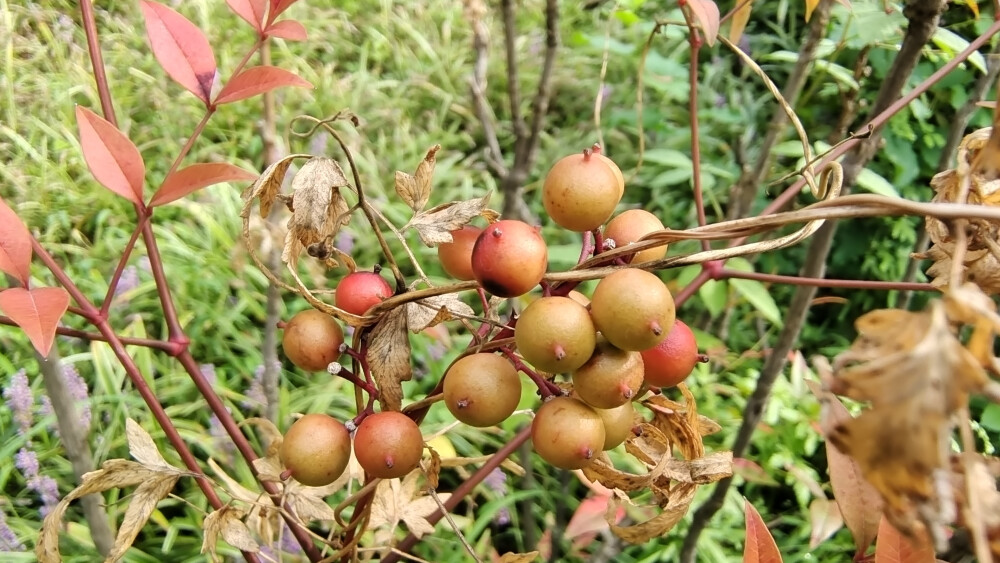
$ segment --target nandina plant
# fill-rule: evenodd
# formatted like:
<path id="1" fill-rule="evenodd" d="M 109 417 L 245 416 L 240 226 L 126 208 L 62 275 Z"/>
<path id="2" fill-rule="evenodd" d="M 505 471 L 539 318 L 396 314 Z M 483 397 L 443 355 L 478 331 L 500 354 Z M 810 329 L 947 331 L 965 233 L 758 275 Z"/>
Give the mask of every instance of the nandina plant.
<path id="1" fill-rule="evenodd" d="M 133 204 L 137 223 L 100 303 L 89 298 L 36 239 L 7 202 L 0 200 L 0 268 L 11 282 L 0 294 L 4 320 L 22 328 L 40 355 L 48 355 L 59 332 L 107 342 L 167 440 L 160 445 L 131 418 L 125 428 L 133 460 L 107 459 L 48 513 L 34 551 L 41 562 L 60 561 L 59 538 L 68 503 L 89 494 L 132 487 L 129 508 L 107 559 L 120 559 L 180 479 L 193 479 L 211 507 L 204 520 L 204 550 L 215 554 L 220 539 L 240 549 L 246 561 L 258 561 L 282 519 L 310 561 L 356 559 L 363 550 L 376 550 L 383 560 L 394 562 L 530 437 L 541 459 L 616 492 L 604 500 L 608 507 L 625 497 L 653 493 L 644 521 L 622 523 L 616 515 L 611 530 L 627 542 L 644 543 L 671 531 L 690 507 L 697 488 L 733 476 L 733 451 L 708 452 L 702 439 L 719 426 L 698 413 L 694 384 L 677 383 L 677 401 L 663 394 L 642 362 L 664 361 L 656 351 L 674 330 L 677 310 L 707 280 L 742 276 L 723 267 L 724 260 L 792 245 L 812 235 L 822 220 L 896 213 L 926 216 L 932 227 L 935 285 L 945 293 L 925 311 L 878 310 L 857 319 L 862 338 L 832 363 L 816 362 L 823 385 L 816 390 L 834 414 L 821 421 L 840 471 L 866 476 L 885 505 L 885 527 L 878 541 L 946 541 L 946 526 L 967 527 L 982 559 L 1000 526 L 980 517 L 976 496 L 938 490 L 942 481 L 996 502 L 998 494 L 983 457 L 943 455 L 957 417 L 968 431 L 967 396 L 976 392 L 998 400 L 993 338 L 1000 329 L 989 280 L 996 266 L 981 262 L 996 244 L 998 214 L 983 186 L 997 180 L 1000 132 L 970 137 L 955 171 L 937 181 L 942 201 L 924 205 L 886 197 L 842 195 L 843 169 L 832 159 L 862 141 L 856 136 L 816 162 L 795 114 L 775 89 L 780 107 L 799 128 L 806 163 L 785 199 L 808 185 L 821 203 L 777 214 L 777 203 L 760 216 L 708 223 L 699 184 L 697 105 L 691 111 L 698 227 L 647 230 L 626 245 L 606 244 L 604 227 L 628 187 L 621 170 L 596 147 L 584 148 L 558 159 L 544 181 L 542 199 L 555 224 L 580 235 L 580 260 L 567 271 L 552 271 L 539 225 L 502 217 L 489 208 L 491 194 L 429 207 L 439 146 L 431 147 L 413 173 L 396 172 L 394 194 L 412 210 L 406 224 L 396 226 L 366 198 L 365 181 L 339 131 L 359 123 L 347 110 L 325 120 L 306 116 L 296 119 L 335 139 L 338 157 L 297 153 L 278 159 L 259 174 L 224 162 L 182 165 L 217 108 L 285 87 L 311 86 L 289 70 L 248 62 L 272 38 L 306 40 L 304 25 L 281 16 L 295 0 L 229 0 L 228 5 L 258 36 L 234 68 L 220 70 L 205 34 L 182 14 L 158 2 L 141 1 L 150 48 L 165 71 L 204 108 L 203 117 L 162 178 L 149 178 L 138 143 L 118 128 L 101 64 L 94 67 L 102 109 L 76 108 L 82 154 L 97 183 Z M 266 420 L 254 420 L 270 443 L 255 450 L 192 356 L 152 229 L 154 210 L 219 182 L 244 182 L 243 237 L 256 266 L 279 288 L 311 307 L 283 323 L 285 356 L 317 378 L 338 377 L 353 384 L 356 415 L 346 421 L 311 412 L 283 430 Z M 218 464 L 195 456 L 124 345 L 142 344 L 168 354 L 187 372 L 256 479 L 242 483 Z M 533 418 L 476 468 L 460 487 L 438 493 L 444 465 L 420 427 L 430 408 L 446 408 L 475 426 L 491 426 L 518 414 L 512 388 L 519 389 L 521 375 L 537 389 Z M 137 342 L 123 337 L 109 321 L 108 304 L 140 239 L 149 258 L 168 335 L 164 340 Z M 471 335 L 467 353 L 442 374 L 426 399 L 408 400 L 404 385 L 413 375 L 409 335 L 443 324 L 462 325 Z M 460 251 L 473 280 L 437 285 L 425 274 L 406 236 L 412 233 L 427 248 L 453 243 L 473 220 L 487 225 Z M 693 61 L 704 42 L 722 41 L 770 87 L 770 78 L 744 53 L 719 35 L 719 10 L 711 0 L 682 2 Z M 375 269 L 363 271 L 333 240 L 348 221 L 360 222 L 382 251 L 392 285 Z M 267 219 L 275 209 L 287 209 L 285 248 L 277 268 L 260 257 L 250 223 L 254 212 Z M 406 539 L 367 534 L 375 508 L 406 491 L 414 507 Z M 746 558 L 779 557 L 762 519 L 748 502 Z M 702 274 L 674 295 L 656 272 L 689 263 L 702 265 Z M 701 240 L 701 251 L 670 256 L 640 253 L 682 240 Z M 329 284 L 310 288 L 298 267 L 309 259 L 325 267 Z M 745 237 L 803 222 L 798 232 L 775 239 L 747 243 Z M 59 287 L 34 286 L 29 265 L 37 257 Z M 833 392 L 872 404 L 861 416 L 851 419 Z M 604 451 L 622 443 L 637 473 L 622 471 Z M 82 317 L 96 332 L 69 331 L 59 323 L 67 314 Z M 496 409 L 477 409 L 472 393 L 503 395 Z M 497 380 L 485 386 L 468 381 L 468 361 Z M 89 2 L 83 2 L 83 21 L 96 46 L 99 36 Z M 591 297 L 566 298 L 585 280 L 599 280 Z M 168 443 L 185 467 L 170 465 L 158 450 Z M 682 374 L 697 355 L 686 332 Z M 902 441 L 904 448 L 884 457 L 878 448 Z M 506 561 L 531 561 L 537 553 L 507 554 Z M 523 308 L 513 301 L 533 292 L 536 300 Z M 758 275 L 757 281 L 816 283 Z M 974 454 L 975 443 L 963 433 L 963 448 Z M 405 253 L 409 264 L 399 264 L 393 247 Z M 882 109 L 882 122 L 903 106 Z M 712 248 L 708 240 L 727 241 L 727 248 Z M 853 528 L 862 558 L 867 547 Z M 757 425 L 760 409 L 744 420 Z M 459 387 L 452 397 L 447 373 Z M 342 325 L 354 328 L 347 343 Z"/>

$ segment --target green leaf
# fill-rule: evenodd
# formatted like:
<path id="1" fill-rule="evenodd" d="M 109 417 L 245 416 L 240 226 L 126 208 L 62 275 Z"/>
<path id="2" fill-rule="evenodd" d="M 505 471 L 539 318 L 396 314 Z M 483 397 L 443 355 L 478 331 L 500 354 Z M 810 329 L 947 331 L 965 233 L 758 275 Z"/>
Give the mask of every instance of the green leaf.
<path id="1" fill-rule="evenodd" d="M 896 198 L 900 197 L 894 186 L 890 182 L 880 175 L 869 169 L 863 168 L 859 174 L 856 181 L 857 185 L 867 191 L 880 195 Z"/>
<path id="2" fill-rule="evenodd" d="M 961 52 L 969 46 L 969 41 L 949 30 L 945 28 L 939 27 L 932 37 L 932 42 L 939 48 L 952 58 L 959 52 Z M 974 52 L 968 59 L 969 63 L 981 72 L 986 73 L 986 67 L 985 60 L 982 54 L 978 52 Z"/>
<path id="3" fill-rule="evenodd" d="M 996 432 L 1000 432 L 1000 405 L 996 404 L 988 404 L 984 410 L 980 422 L 981 425 L 988 430 Z"/>
<path id="4" fill-rule="evenodd" d="M 728 287 L 725 281 L 713 280 L 709 280 L 699 289 L 698 294 L 702 303 L 708 310 L 712 318 L 715 318 L 722 314 L 726 307 L 728 294 Z"/>
<path id="5" fill-rule="evenodd" d="M 782 326 L 782 319 L 778 308 L 773 298 L 764 285 L 760 282 L 755 280 L 736 279 L 732 279 L 728 281 L 736 291 L 750 302 L 759 313 L 769 321 L 778 326 Z"/>
<path id="6" fill-rule="evenodd" d="M 648 162 L 655 163 L 680 168 L 690 168 L 693 164 L 690 156 L 680 151 L 669 149 L 654 149 L 644 152 L 644 159 Z"/>

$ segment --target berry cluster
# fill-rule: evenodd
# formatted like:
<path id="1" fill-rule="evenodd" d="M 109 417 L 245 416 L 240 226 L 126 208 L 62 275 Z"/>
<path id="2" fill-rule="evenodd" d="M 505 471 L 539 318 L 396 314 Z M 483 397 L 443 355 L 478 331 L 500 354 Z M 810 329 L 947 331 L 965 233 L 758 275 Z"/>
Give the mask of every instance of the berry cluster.
<path id="1" fill-rule="evenodd" d="M 521 399 L 521 371 L 533 379 L 545 400 L 533 419 L 531 433 L 536 452 L 552 466 L 570 469 L 585 467 L 597 452 L 619 446 L 634 429 L 633 401 L 648 387 L 672 387 L 688 377 L 699 358 L 692 330 L 676 318 L 672 294 L 656 274 L 631 266 L 665 257 L 666 245 L 606 260 L 621 267 L 599 281 L 590 298 L 575 290 L 576 283 L 544 284 L 549 252 L 538 228 L 518 220 L 496 220 L 484 228 L 467 225 L 451 232 L 452 241 L 438 245 L 438 257 L 445 272 L 457 280 L 475 280 L 482 291 L 505 299 L 524 295 L 541 284 L 544 294 L 530 303 L 505 329 L 492 334 L 484 324 L 469 351 L 450 366 L 439 386 L 445 405 L 457 420 L 474 427 L 494 426 L 511 416 Z M 365 412 L 346 425 L 324 414 L 305 415 L 292 425 L 281 444 L 280 457 L 290 475 L 305 485 L 320 486 L 332 482 L 345 470 L 352 448 L 349 430 L 355 428 L 354 451 L 361 466 L 373 477 L 391 478 L 405 475 L 419 464 L 423 446 L 420 430 L 411 417 L 395 411 Z M 595 258 L 608 249 L 622 248 L 664 227 L 654 215 L 636 208 L 612 217 L 626 187 L 621 170 L 596 147 L 558 160 L 544 179 L 542 197 L 545 210 L 555 223 L 568 230 L 592 234 L 598 242 L 591 252 Z M 283 345 L 287 358 L 300 368 L 313 371 L 328 370 L 346 350 L 343 332 L 335 319 L 314 309 L 296 314 L 285 326 Z M 336 288 L 336 307 L 360 317 L 394 293 L 379 272 L 357 272 L 346 275 Z M 479 345 L 513 336 L 513 343 L 488 353 Z M 553 377 L 562 373 L 568 381 L 557 385 Z"/>

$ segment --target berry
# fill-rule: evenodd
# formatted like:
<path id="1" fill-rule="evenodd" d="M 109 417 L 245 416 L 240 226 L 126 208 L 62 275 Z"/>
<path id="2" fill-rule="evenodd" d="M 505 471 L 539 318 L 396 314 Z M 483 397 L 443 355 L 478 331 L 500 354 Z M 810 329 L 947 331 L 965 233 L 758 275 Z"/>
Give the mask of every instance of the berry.
<path id="1" fill-rule="evenodd" d="M 355 315 L 362 315 L 372 307 L 392 296 L 393 290 L 387 281 L 380 275 L 374 272 L 356 271 L 345 276 L 337 286 L 335 297 L 335 303 L 337 307 Z"/>
<path id="2" fill-rule="evenodd" d="M 630 209 L 612 218 L 605 228 L 604 233 L 605 239 L 611 239 L 615 241 L 616 248 L 621 248 L 637 241 L 647 234 L 665 229 L 662 222 L 653 214 L 641 209 Z M 667 254 L 667 245 L 648 249 L 635 253 L 628 263 L 635 264 L 661 259 Z"/>
<path id="3" fill-rule="evenodd" d="M 477 353 L 460 358 L 449 368 L 444 379 L 443 387 L 444 401 L 449 411 L 460 421 L 473 427 L 484 427 L 496 425 L 508 418 L 516 408 L 521 396 L 521 381 L 512 363 L 499 355 L 488 353 Z"/>
<path id="4" fill-rule="evenodd" d="M 609 409 L 604 409 L 596 408 L 594 409 L 601 418 L 604 424 L 605 432 L 605 441 L 603 449 L 606 451 L 614 448 L 624 442 L 627 437 L 631 434 L 634 426 L 634 409 L 632 401 L 628 401 L 617 407 Z"/>
<path id="5" fill-rule="evenodd" d="M 591 313 L 595 326 L 611 344 L 624 350 L 642 351 L 653 347 L 665 338 L 673 326 L 675 318 L 675 305 L 669 290 L 657 276 L 643 270 L 631 268 L 615 271 L 599 282 L 592 296 Z"/>
<path id="6" fill-rule="evenodd" d="M 360 422 L 355 435 L 355 454 L 359 463 L 365 471 L 374 477 L 387 479 L 403 477 L 416 468 L 422 456 L 423 450 L 423 439 L 418 426 L 414 421 L 402 413 L 394 411 L 384 411 L 369 415 Z"/>
<path id="7" fill-rule="evenodd" d="M 619 188 L 619 199 L 623 195 L 625 186 L 625 180 L 622 171 L 615 162 L 603 154 L 602 147 L 598 144 L 596 142 L 592 148 L 594 154 L 597 156 L 610 167 L 618 182 Z"/>
<path id="8" fill-rule="evenodd" d="M 453 241 L 449 243 L 443 243 L 437 247 L 438 255 L 442 267 L 448 275 L 458 280 L 466 281 L 475 279 L 472 267 L 472 250 L 478 237 L 484 229 L 466 224 L 462 229 L 451 231 Z"/>
<path id="9" fill-rule="evenodd" d="M 590 359 L 572 374 L 574 389 L 581 399 L 593 407 L 600 409 L 611 409 L 630 401 L 638 392 L 643 382 L 643 360 L 639 352 L 619 350 L 601 337 L 598 341 L 593 354 Z"/>
<path id="10" fill-rule="evenodd" d="M 574 371 L 586 362 L 593 353 L 596 342 L 596 329 L 586 308 L 568 297 L 552 296 L 539 298 L 527 306 L 518 319 L 515 328 L 515 340 L 518 350 L 525 360 L 541 370 L 554 373 L 568 373 Z"/>
<path id="11" fill-rule="evenodd" d="M 569 230 L 580 232 L 596 229 L 610 218 L 621 197 L 618 179 L 608 164 L 600 156 L 595 156 L 589 149 L 581 153 L 566 156 L 555 163 L 548 173 L 543 183 L 542 197 L 545 210 L 556 223 Z"/>
<path id="12" fill-rule="evenodd" d="M 501 220 L 486 227 L 477 239 L 472 251 L 472 268 L 475 278 L 487 292 L 500 297 L 515 297 L 526 293 L 539 284 L 547 269 L 548 259 L 547 247 L 537 229 L 523 222 L 514 220 Z"/>
<path id="13" fill-rule="evenodd" d="M 344 340 L 343 330 L 334 318 L 314 309 L 307 309 L 294 315 L 285 326 L 282 339 L 283 350 L 287 358 L 296 366 L 307 371 L 324 371 L 330 363 L 335 361 L 341 356 L 340 347 Z"/>
<path id="14" fill-rule="evenodd" d="M 692 372 L 698 360 L 698 353 L 697 344 L 693 333 L 687 325 L 678 319 L 664 340 L 653 348 L 641 352 L 644 362 L 645 379 L 648 384 L 659 387 L 672 387 L 685 380 Z"/>
<path id="15" fill-rule="evenodd" d="M 594 409 L 577 399 L 570 397 L 556 397 L 543 404 L 538 410 L 532 423 L 531 434 L 535 450 L 545 461 L 554 466 L 565 469 L 578 469 L 586 466 L 595 455 L 602 450 L 605 442 L 605 430 L 601 418 Z"/>
<path id="16" fill-rule="evenodd" d="M 342 475 L 348 464 L 351 452 L 351 441 L 349 433 L 341 422 L 325 414 L 307 414 L 293 423 L 284 436 L 279 452 L 279 458 L 284 466 L 291 472 L 291 476 L 304 485 L 318 487 L 328 485 Z"/>

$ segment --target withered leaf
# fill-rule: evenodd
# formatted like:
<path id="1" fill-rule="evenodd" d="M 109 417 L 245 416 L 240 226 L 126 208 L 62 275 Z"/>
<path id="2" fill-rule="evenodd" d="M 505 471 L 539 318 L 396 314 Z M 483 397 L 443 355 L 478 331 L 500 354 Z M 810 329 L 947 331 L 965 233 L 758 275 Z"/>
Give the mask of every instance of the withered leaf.
<path id="1" fill-rule="evenodd" d="M 491 190 L 481 198 L 466 201 L 452 202 L 446 203 L 416 214 L 403 229 L 410 228 L 416 230 L 422 242 L 429 247 L 433 247 L 443 243 L 452 242 L 451 231 L 459 229 L 484 211 L 492 194 Z"/>
<path id="2" fill-rule="evenodd" d="M 401 480 L 397 479 L 383 480 L 377 486 L 373 500 L 369 525 L 371 529 L 384 528 L 393 530 L 402 522 L 413 535 L 419 538 L 434 531 L 427 518 L 438 509 L 438 504 L 430 495 L 421 495 L 418 480 L 421 476 L 420 471 L 414 471 Z M 449 498 L 451 494 L 438 494 L 439 499 L 443 502 Z"/>
<path id="3" fill-rule="evenodd" d="M 387 312 L 374 327 L 369 337 L 370 341 L 366 357 L 379 391 L 379 399 L 383 410 L 401 410 L 403 396 L 401 383 L 412 378 L 411 351 L 407 329 L 406 308 L 398 307 Z"/>
<path id="4" fill-rule="evenodd" d="M 336 489 L 328 485 L 324 487 L 309 487 L 298 484 L 286 487 L 286 501 L 293 511 L 302 521 L 307 523 L 314 520 L 325 521 L 332 521 L 336 519 L 336 511 L 326 502 L 325 498 L 347 483 L 344 479 Z"/>
<path id="5" fill-rule="evenodd" d="M 260 216 L 264 218 L 268 217 L 282 185 L 287 171 L 294 160 L 300 158 L 312 158 L 307 154 L 293 154 L 285 157 L 272 164 L 261 174 L 259 178 L 240 195 L 244 201 L 244 206 L 241 212 L 241 217 L 249 216 L 252 203 L 255 198 L 260 198 Z"/>
<path id="6" fill-rule="evenodd" d="M 781 563 L 782 559 L 774 539 L 756 508 L 748 500 L 744 499 L 745 529 L 744 563 Z"/>
<path id="7" fill-rule="evenodd" d="M 418 332 L 441 323 L 458 318 L 467 318 L 475 315 L 473 309 L 461 300 L 457 294 L 446 294 L 426 298 L 406 304 L 407 327 L 414 332 Z"/>
<path id="8" fill-rule="evenodd" d="M 499 563 L 530 563 L 537 560 L 541 554 L 538 550 L 526 553 L 519 553 L 507 552 L 500 556 Z"/>
<path id="9" fill-rule="evenodd" d="M 427 487 L 431 490 L 437 490 L 439 483 L 440 473 L 442 466 L 442 460 L 440 454 L 432 447 L 427 447 L 430 457 L 429 463 L 426 463 L 423 468 L 427 479 Z"/>
<path id="10" fill-rule="evenodd" d="M 129 417 L 126 422 L 126 434 L 131 456 L 148 469 L 163 473 L 179 475 L 186 472 L 171 465 L 162 457 L 150 435 L 135 421 Z"/>
<path id="11" fill-rule="evenodd" d="M 292 179 L 293 199 L 293 213 L 287 224 L 288 230 L 282 256 L 282 261 L 291 265 L 295 264 L 303 249 L 315 243 L 321 242 L 337 233 L 341 227 L 349 222 L 349 207 L 339 189 L 349 184 L 338 163 L 334 159 L 315 157 L 304 164 Z"/>
<path id="12" fill-rule="evenodd" d="M 128 550 L 158 504 L 174 487 L 180 475 L 160 473 L 138 485 L 132 496 L 112 548 L 104 562 L 108 563 L 115 562 L 122 558 Z"/>
<path id="13" fill-rule="evenodd" d="M 809 507 L 811 527 L 810 540 L 810 550 L 814 549 L 843 527 L 844 521 L 840 508 L 837 501 L 823 497 L 816 498 L 811 502 Z"/>
<path id="14" fill-rule="evenodd" d="M 258 473 L 259 478 L 264 481 L 271 481 L 278 482 L 282 481 L 281 474 L 285 469 L 281 463 L 277 453 L 263 457 L 261 457 L 252 461 L 255 469 Z"/>
<path id="15" fill-rule="evenodd" d="M 674 527 L 686 514 L 692 502 L 698 486 L 693 484 L 680 484 L 672 489 L 660 513 L 648 520 L 635 525 L 622 527 L 613 522 L 609 521 L 613 533 L 624 541 L 633 544 L 643 544 L 654 538 L 661 536 Z"/>
<path id="16" fill-rule="evenodd" d="M 252 417 L 244 420 L 241 425 L 255 425 L 261 434 L 266 445 L 266 456 L 273 456 L 278 454 L 283 440 L 283 435 L 273 422 L 269 419 L 258 417 Z"/>
<path id="17" fill-rule="evenodd" d="M 70 502 L 89 494 L 102 492 L 114 488 L 121 488 L 133 486 L 164 476 L 147 468 L 140 463 L 122 459 L 113 459 L 104 462 L 99 470 L 89 472 L 83 475 L 79 486 L 64 497 L 45 517 L 35 550 L 35 554 L 40 563 L 60 563 L 62 559 L 59 549 L 59 534 L 62 528 L 62 520 Z"/>
<path id="18" fill-rule="evenodd" d="M 442 148 L 439 144 L 431 147 L 416 169 L 415 176 L 399 171 L 395 174 L 395 188 L 397 193 L 403 200 L 415 212 L 422 210 L 427 203 L 432 189 L 431 181 L 436 160 L 436 153 Z"/>
<path id="19" fill-rule="evenodd" d="M 212 557 L 216 557 L 216 546 L 220 535 L 229 544 L 241 550 L 255 553 L 260 551 L 260 547 L 253 538 L 249 528 L 242 520 L 244 512 L 232 506 L 226 505 L 205 517 L 203 524 L 204 535 L 201 553 L 209 552 Z"/>
<path id="20" fill-rule="evenodd" d="M 258 503 L 264 493 L 251 491 L 227 474 L 213 459 L 209 458 L 208 465 L 213 471 L 224 483 L 226 492 L 235 499 L 251 504 Z"/>
<path id="21" fill-rule="evenodd" d="M 666 464 L 661 477 L 669 480 L 683 483 L 708 484 L 732 476 L 733 472 L 733 457 L 731 451 L 715 452 L 706 456 L 692 460 L 670 459 Z"/>

